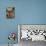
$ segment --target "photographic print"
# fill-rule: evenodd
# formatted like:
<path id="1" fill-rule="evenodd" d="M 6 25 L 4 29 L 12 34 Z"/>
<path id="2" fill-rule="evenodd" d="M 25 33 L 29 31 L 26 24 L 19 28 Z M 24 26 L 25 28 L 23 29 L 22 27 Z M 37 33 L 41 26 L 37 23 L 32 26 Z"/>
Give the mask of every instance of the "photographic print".
<path id="1" fill-rule="evenodd" d="M 6 17 L 9 18 L 15 18 L 15 7 L 10 7 L 6 8 Z"/>
<path id="2" fill-rule="evenodd" d="M 20 30 L 20 40 L 25 39 L 25 40 L 38 41 L 46 41 L 46 25 L 28 25 L 24 24 L 26 25 L 19 25 L 20 29 L 19 32 Z"/>
<path id="3" fill-rule="evenodd" d="M 18 41 L 20 44 L 20 46 L 28 46 L 26 45 L 30 46 L 35 44 L 34 43 L 37 45 L 37 44 L 42 45 L 44 43 L 42 42 L 46 42 L 46 25 L 41 25 L 37 24 L 33 25 L 35 24 L 19 24 L 18 27 Z M 40 44 L 41 42 L 42 44 Z"/>

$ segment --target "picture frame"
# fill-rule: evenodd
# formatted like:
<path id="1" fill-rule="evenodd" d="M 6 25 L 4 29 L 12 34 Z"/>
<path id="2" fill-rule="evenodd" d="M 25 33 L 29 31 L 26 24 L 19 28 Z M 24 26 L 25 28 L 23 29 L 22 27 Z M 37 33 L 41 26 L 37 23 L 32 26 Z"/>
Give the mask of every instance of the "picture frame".
<path id="1" fill-rule="evenodd" d="M 10 19 L 15 18 L 15 7 L 7 7 L 6 10 L 6 18 Z"/>

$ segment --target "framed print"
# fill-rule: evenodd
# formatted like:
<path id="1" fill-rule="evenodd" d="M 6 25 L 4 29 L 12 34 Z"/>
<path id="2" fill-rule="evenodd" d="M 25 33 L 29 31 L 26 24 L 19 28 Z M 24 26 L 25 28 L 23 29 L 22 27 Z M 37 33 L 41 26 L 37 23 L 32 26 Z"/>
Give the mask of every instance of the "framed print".
<path id="1" fill-rule="evenodd" d="M 6 8 L 6 17 L 9 18 L 15 18 L 15 7 L 10 7 Z"/>
<path id="2" fill-rule="evenodd" d="M 19 36 L 20 42 L 21 40 L 25 40 L 38 41 L 46 41 L 46 25 L 42 25 L 34 24 L 36 25 L 31 24 L 33 25 L 29 24 L 22 24 L 18 25 L 18 34 L 20 31 L 20 36 L 19 34 L 20 38 Z"/>

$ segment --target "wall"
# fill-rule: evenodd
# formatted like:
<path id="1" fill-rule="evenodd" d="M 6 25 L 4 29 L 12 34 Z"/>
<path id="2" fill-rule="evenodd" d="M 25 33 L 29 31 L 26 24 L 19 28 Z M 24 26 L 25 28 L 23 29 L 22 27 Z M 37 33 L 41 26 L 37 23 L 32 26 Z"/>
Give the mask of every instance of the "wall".
<path id="1" fill-rule="evenodd" d="M 4 44 L 9 42 L 8 39 L 8 34 L 11 32 L 16 32 L 17 35 L 17 18 L 16 20 L 17 16 L 15 19 L 7 19 L 6 16 L 6 8 L 9 6 L 15 6 L 15 2 L 17 1 L 13 0 L 9 1 L 11 0 L 0 0 L 0 44 Z M 15 42 L 17 43 L 17 38 Z"/>
<path id="2" fill-rule="evenodd" d="M 20 16 L 19 17 L 19 21 L 20 19 L 19 24 L 21 23 L 22 24 L 46 24 L 46 0 L 16 0 L 16 15 Z"/>
<path id="3" fill-rule="evenodd" d="M 19 32 L 17 30 L 17 24 L 46 24 L 46 0 L 0 0 L 0 44 L 4 43 L 8 43 L 8 41 L 7 37 L 10 31 L 11 32 L 12 31 L 13 32 L 17 32 L 15 33 Z M 15 9 L 15 14 L 16 18 L 14 19 L 7 19 L 6 16 L 6 8 L 9 6 L 15 6 L 16 10 Z M 16 41 L 17 43 L 17 40 Z"/>

